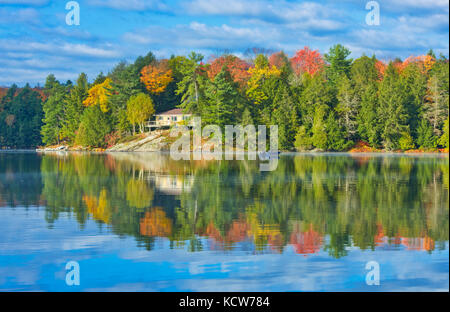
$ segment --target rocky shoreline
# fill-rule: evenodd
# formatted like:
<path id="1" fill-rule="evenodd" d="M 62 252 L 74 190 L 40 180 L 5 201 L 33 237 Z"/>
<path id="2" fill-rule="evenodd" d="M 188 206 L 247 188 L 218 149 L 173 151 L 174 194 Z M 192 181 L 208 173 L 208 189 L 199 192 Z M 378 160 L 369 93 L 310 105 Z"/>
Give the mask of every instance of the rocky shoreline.
<path id="1" fill-rule="evenodd" d="M 78 146 L 60 145 L 45 147 L 40 147 L 35 150 L 37 152 L 53 152 L 76 151 L 99 152 L 166 152 L 170 151 L 170 144 L 176 140 L 176 138 L 171 138 L 168 130 L 159 130 L 126 139 L 122 142 L 120 142 L 109 148 L 104 149 L 100 148 L 94 148 L 96 149 Z M 448 150 L 425 151 L 423 150 L 391 151 L 389 152 L 381 150 L 377 150 L 369 147 L 364 144 L 357 143 L 355 147 L 342 153 L 359 154 L 365 154 L 369 153 L 382 154 L 390 153 L 397 154 L 448 154 Z M 326 151 L 316 150 L 309 151 L 305 151 L 302 153 L 331 153 Z"/>

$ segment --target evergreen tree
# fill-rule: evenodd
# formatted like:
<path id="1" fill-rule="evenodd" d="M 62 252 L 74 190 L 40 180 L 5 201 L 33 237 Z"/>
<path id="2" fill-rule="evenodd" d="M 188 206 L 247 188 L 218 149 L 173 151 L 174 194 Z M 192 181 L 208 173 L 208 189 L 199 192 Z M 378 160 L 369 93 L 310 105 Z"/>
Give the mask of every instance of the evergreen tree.
<path id="1" fill-rule="evenodd" d="M 448 85 L 446 86 L 443 79 L 439 79 L 439 73 L 434 73 L 429 80 L 427 94 L 428 92 L 427 100 L 424 107 L 424 116 L 430 123 L 432 125 L 434 134 L 438 137 L 440 136 L 442 126 L 449 113 L 449 102 Z"/>
<path id="2" fill-rule="evenodd" d="M 440 139 L 439 140 L 439 144 L 443 147 L 447 149 L 449 149 L 449 118 L 446 118 L 448 119 L 444 122 L 443 133 Z"/>
<path id="3" fill-rule="evenodd" d="M 88 83 L 86 74 L 82 73 L 78 77 L 76 86 L 72 88 L 72 89 L 66 100 L 64 114 L 65 112 L 63 127 L 62 125 L 61 133 L 63 137 L 68 138 L 69 142 L 73 143 L 75 139 L 77 130 L 79 126 L 81 117 L 84 109 L 83 101 L 86 99 L 88 90 Z"/>
<path id="4" fill-rule="evenodd" d="M 436 148 L 437 144 L 437 139 L 433 131 L 433 129 L 427 119 L 423 118 L 417 131 L 417 139 L 416 141 L 418 146 L 423 149 L 431 149 Z"/>
<path id="5" fill-rule="evenodd" d="M 383 147 L 387 150 L 394 150 L 399 148 L 399 140 L 403 132 L 405 132 L 407 127 L 406 124 L 408 116 L 406 108 L 407 100 L 407 93 L 403 85 L 400 80 L 399 74 L 391 62 L 386 70 L 386 74 L 380 86 L 379 97 L 379 105 L 377 111 L 379 117 L 381 137 L 383 141 Z"/>
<path id="6" fill-rule="evenodd" d="M 238 113 L 236 109 L 239 105 L 241 98 L 237 84 L 233 80 L 226 66 L 224 66 L 219 74 L 216 75 L 213 82 L 208 85 L 206 92 L 207 104 L 204 105 L 202 117 L 206 125 L 207 124 L 214 124 L 224 128 L 225 125 L 231 125 L 233 124 Z"/>
<path id="7" fill-rule="evenodd" d="M 322 150 L 326 150 L 328 146 L 328 142 L 326 124 L 325 119 L 326 111 L 327 109 L 325 105 L 321 105 L 316 107 L 313 124 L 312 131 L 312 144 L 317 148 Z"/>
<path id="8" fill-rule="evenodd" d="M 347 138 L 347 132 L 344 127 L 339 124 L 338 119 L 333 111 L 331 111 L 326 121 L 327 143 L 327 150 L 336 151 L 342 151 L 346 149 L 352 145 L 353 141 Z"/>
<path id="9" fill-rule="evenodd" d="M 355 93 L 355 89 L 350 80 L 346 76 L 342 76 L 341 80 L 339 81 L 338 88 L 338 96 L 337 94 L 338 104 L 336 110 L 338 114 L 339 124 L 343 126 L 345 133 L 345 140 L 351 141 L 355 137 L 357 129 L 357 124 L 356 120 L 359 109 L 359 99 Z"/>
<path id="10" fill-rule="evenodd" d="M 295 139 L 298 123 L 298 117 L 297 108 L 290 94 L 287 86 L 283 85 L 279 90 L 274 100 L 274 106 L 275 108 L 272 117 L 272 124 L 278 126 L 279 146 L 280 149 L 287 150 L 292 149 L 294 146 Z"/>
<path id="11" fill-rule="evenodd" d="M 99 105 L 95 105 L 86 108 L 83 113 L 75 142 L 79 145 L 89 147 L 103 147 L 106 145 L 105 140 L 106 135 L 111 132 L 110 118 L 108 113 L 104 113 L 101 109 Z"/>
<path id="12" fill-rule="evenodd" d="M 64 125 L 65 113 L 66 87 L 55 80 L 53 75 L 48 75 L 44 90 L 48 97 L 43 106 L 44 116 L 42 130 L 41 128 L 42 140 L 45 145 L 59 144 L 62 137 L 62 129 Z"/>
<path id="13" fill-rule="evenodd" d="M 331 47 L 328 53 L 324 55 L 324 58 L 329 65 L 326 70 L 327 76 L 331 83 L 336 84 L 342 75 L 347 75 L 349 74 L 352 62 L 352 59 L 348 59 L 348 57 L 351 53 L 350 50 L 346 48 L 340 44 L 338 44 Z"/>
<path id="14" fill-rule="evenodd" d="M 190 112 L 195 112 L 198 114 L 202 115 L 202 111 L 205 99 L 204 93 L 208 81 L 205 73 L 202 67 L 203 56 L 194 52 L 189 55 L 189 58 L 185 58 L 182 62 L 180 68 L 183 78 L 177 85 L 176 93 L 182 96 L 180 107 Z"/>
<path id="15" fill-rule="evenodd" d="M 41 96 L 28 85 L 19 90 L 15 85 L 10 89 L 0 103 L 2 108 L 0 115 L 0 145 L 12 148 L 30 148 L 38 146 L 41 142 L 40 134 L 39 132 L 42 125 L 42 103 Z"/>

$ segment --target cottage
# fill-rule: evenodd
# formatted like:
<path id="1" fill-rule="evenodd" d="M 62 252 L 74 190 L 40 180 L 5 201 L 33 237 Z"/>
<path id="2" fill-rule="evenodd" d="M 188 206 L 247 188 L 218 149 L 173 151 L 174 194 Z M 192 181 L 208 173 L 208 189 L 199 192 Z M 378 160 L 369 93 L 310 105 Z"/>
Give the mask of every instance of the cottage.
<path id="1" fill-rule="evenodd" d="M 146 126 L 147 127 L 151 129 L 170 127 L 177 124 L 181 123 L 182 121 L 186 121 L 190 119 L 192 115 L 188 113 L 184 113 L 182 109 L 178 108 L 157 114 L 154 115 L 155 119 L 156 120 L 150 121 L 148 122 Z"/>

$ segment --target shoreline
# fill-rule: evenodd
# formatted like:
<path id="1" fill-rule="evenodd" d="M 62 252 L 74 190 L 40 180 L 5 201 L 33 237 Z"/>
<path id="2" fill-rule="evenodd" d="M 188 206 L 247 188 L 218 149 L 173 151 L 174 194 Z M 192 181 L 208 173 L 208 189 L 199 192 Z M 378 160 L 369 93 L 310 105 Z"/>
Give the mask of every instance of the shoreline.
<path id="1" fill-rule="evenodd" d="M 449 157 L 449 152 L 375 152 L 351 152 L 315 151 L 316 152 L 306 151 L 301 152 L 297 151 L 280 151 L 279 156 L 296 156 L 300 155 L 307 156 L 336 156 L 340 155 L 345 156 L 357 156 L 361 157 L 368 156 L 377 156 L 381 157 L 388 156 L 401 156 L 418 157 L 422 156 Z M 138 154 L 154 153 L 161 154 L 165 154 L 169 155 L 170 151 L 165 150 L 153 151 L 111 151 L 105 150 L 101 151 L 97 150 L 73 150 L 69 149 L 65 150 L 21 149 L 13 150 L 15 149 L 5 150 L 0 149 L 0 154 L 28 153 L 29 154 L 34 153 L 38 154 L 69 153 L 103 154 L 125 154 L 129 153 Z M 238 153 L 242 153 L 246 154 L 246 152 L 235 152 Z M 192 155 L 194 152 L 190 152 Z"/>

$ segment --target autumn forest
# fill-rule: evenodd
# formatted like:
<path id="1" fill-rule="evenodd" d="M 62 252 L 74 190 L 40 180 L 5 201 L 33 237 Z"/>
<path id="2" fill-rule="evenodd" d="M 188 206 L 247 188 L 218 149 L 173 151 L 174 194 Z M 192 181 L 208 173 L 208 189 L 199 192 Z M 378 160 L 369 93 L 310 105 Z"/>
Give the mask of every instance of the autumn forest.
<path id="1" fill-rule="evenodd" d="M 273 52 L 263 49 L 249 49 L 242 58 L 228 53 L 212 56 L 207 59 L 202 55 L 193 52 L 187 56 L 172 56 L 168 59 L 157 59 L 152 52 L 138 58 L 132 63 L 122 61 L 106 74 L 101 73 L 90 83 L 86 74 L 81 73 L 76 81 L 59 82 L 53 74 L 48 75 L 44 86 L 32 88 L 28 85 L 22 88 L 13 85 L 8 88 L 0 88 L 0 148 L 30 148 L 60 144 L 98 148 L 107 148 L 145 130 L 144 123 L 156 113 L 178 107 L 202 118 L 203 125 L 216 124 L 222 127 L 236 124 L 279 125 L 279 149 L 286 150 L 346 151 L 362 146 L 367 150 L 401 151 L 412 150 L 430 151 L 449 150 L 449 61 L 444 55 L 436 56 L 432 50 L 424 55 L 386 61 L 364 55 L 355 59 L 350 58 L 351 51 L 338 43 L 324 54 L 306 47 L 289 56 L 283 52 Z"/>

